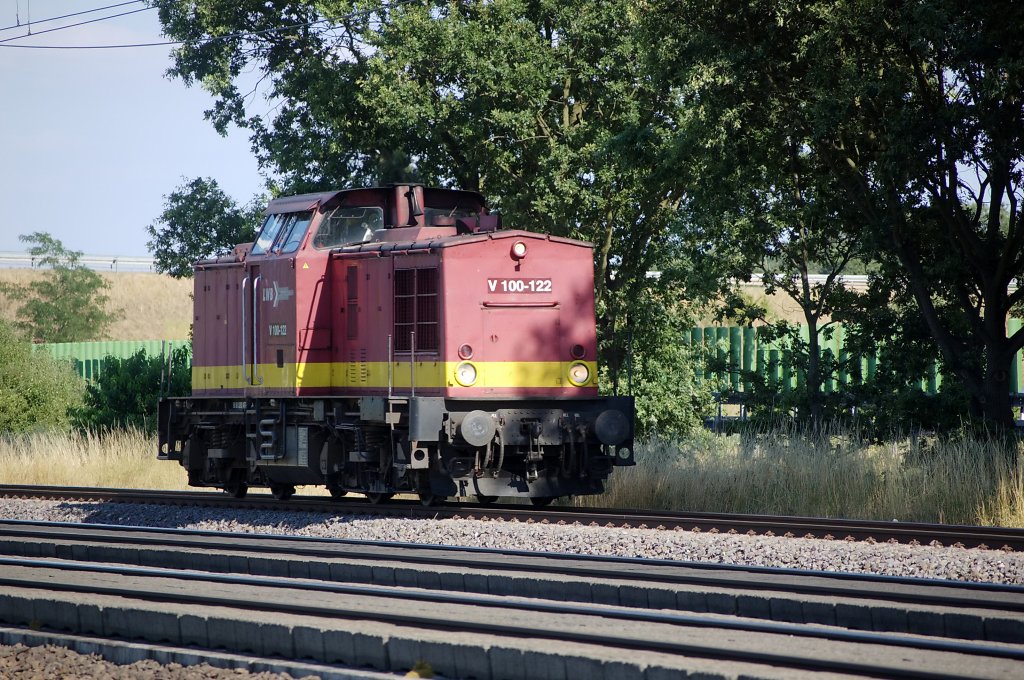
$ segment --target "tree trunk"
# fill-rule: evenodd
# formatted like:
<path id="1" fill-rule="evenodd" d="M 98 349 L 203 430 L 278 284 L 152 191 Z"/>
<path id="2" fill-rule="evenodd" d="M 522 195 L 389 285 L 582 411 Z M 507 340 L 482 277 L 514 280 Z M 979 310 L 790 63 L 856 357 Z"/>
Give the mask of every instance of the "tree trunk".
<path id="1" fill-rule="evenodd" d="M 810 412 L 811 425 L 816 428 L 821 424 L 823 408 L 821 389 L 822 378 L 821 371 L 820 341 L 818 333 L 817 319 L 811 315 L 806 315 L 808 326 L 808 354 L 805 389 L 807 402 Z"/>
<path id="2" fill-rule="evenodd" d="M 965 339 L 958 338 L 941 317 L 932 298 L 932 293 L 922 265 L 897 229 L 889 231 L 898 257 L 906 269 L 908 284 L 933 340 L 946 360 L 946 364 L 962 381 L 970 396 L 971 413 L 1002 432 L 1012 431 L 1013 421 L 1009 393 L 1009 367 L 1017 349 L 1006 334 L 1006 319 L 1008 312 L 1007 284 L 997 281 L 983 282 L 984 315 L 978 328 Z M 969 319 L 976 312 L 967 305 L 961 305 L 961 312 Z M 981 360 L 976 356 L 981 346 Z"/>
<path id="3" fill-rule="evenodd" d="M 1014 353 L 1008 350 L 1007 338 L 1003 337 L 985 347 L 985 365 L 981 393 L 977 398 L 978 413 L 989 423 L 1004 431 L 1012 431 L 1014 424 L 1010 396 L 1009 371 L 1010 363 L 1014 358 Z"/>

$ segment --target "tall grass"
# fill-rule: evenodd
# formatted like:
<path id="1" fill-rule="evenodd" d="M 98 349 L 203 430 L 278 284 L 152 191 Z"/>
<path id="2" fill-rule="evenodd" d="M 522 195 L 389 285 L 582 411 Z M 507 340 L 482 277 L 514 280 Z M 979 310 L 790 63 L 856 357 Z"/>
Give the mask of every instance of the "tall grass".
<path id="1" fill-rule="evenodd" d="M 834 429 L 812 435 L 787 430 L 769 430 L 725 437 L 700 432 L 683 441 L 654 440 L 638 446 L 636 467 L 615 469 L 605 495 L 577 498 L 579 504 L 595 506 L 797 515 L 1024 527 L 1024 456 L 1018 451 L 1013 461 L 997 453 L 999 442 L 983 436 L 961 436 L 944 439 L 900 439 L 872 446 Z M 156 439 L 137 430 L 90 434 L 41 433 L 0 436 L 0 484 L 18 484 L 172 489 L 188 489 L 184 472 L 178 463 L 156 460 Z M 299 493 L 325 493 L 320 488 L 303 487 Z"/>
<path id="2" fill-rule="evenodd" d="M 982 436 L 961 436 L 944 439 L 907 438 L 872 446 L 836 429 L 811 435 L 782 429 L 724 437 L 702 433 L 680 442 L 655 439 L 638 447 L 636 468 L 618 468 L 611 477 L 605 496 L 578 499 L 581 504 L 618 507 L 775 514 L 1013 526 L 1024 526 L 1024 460 L 1019 451 L 1011 462 L 999 452 L 999 441 Z"/>
<path id="3" fill-rule="evenodd" d="M 177 463 L 156 460 L 156 438 L 138 430 L 115 430 L 98 434 L 43 432 L 21 435 L 7 435 L 0 437 L 0 483 L 9 484 L 102 487 L 168 489 L 188 489 L 185 473 Z"/>

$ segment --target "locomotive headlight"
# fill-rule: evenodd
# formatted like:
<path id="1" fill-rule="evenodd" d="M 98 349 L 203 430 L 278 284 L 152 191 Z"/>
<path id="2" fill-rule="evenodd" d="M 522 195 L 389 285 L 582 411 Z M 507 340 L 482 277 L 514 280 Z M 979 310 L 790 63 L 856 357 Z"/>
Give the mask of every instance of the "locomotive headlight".
<path id="1" fill-rule="evenodd" d="M 468 387 L 473 385 L 477 379 L 477 369 L 472 363 L 465 361 L 457 364 L 455 371 L 455 379 L 461 386 Z"/>
<path id="2" fill-rule="evenodd" d="M 570 367 L 568 373 L 568 378 L 571 384 L 575 386 L 583 386 L 590 380 L 590 370 L 584 363 L 573 363 Z"/>
<path id="3" fill-rule="evenodd" d="M 524 258 L 527 252 L 527 248 L 525 243 L 521 241 L 516 241 L 513 245 L 511 249 L 511 254 L 514 259 L 520 259 Z"/>

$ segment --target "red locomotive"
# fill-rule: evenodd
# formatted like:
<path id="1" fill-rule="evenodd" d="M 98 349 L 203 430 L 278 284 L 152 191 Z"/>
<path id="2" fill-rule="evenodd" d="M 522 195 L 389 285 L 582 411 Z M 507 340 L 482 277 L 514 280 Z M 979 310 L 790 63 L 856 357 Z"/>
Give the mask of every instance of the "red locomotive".
<path id="1" fill-rule="evenodd" d="M 195 265 L 192 396 L 161 400 L 159 415 L 159 458 L 180 461 L 192 486 L 217 486 L 240 498 L 250 486 L 268 486 L 276 498 L 289 498 L 298 484 L 324 484 L 336 498 L 354 490 L 377 502 L 398 493 L 416 493 L 425 504 L 456 495 L 488 502 L 501 497 L 527 497 L 540 506 L 560 496 L 600 493 L 613 465 L 633 465 L 633 398 L 598 396 L 591 245 L 582 242 L 518 230 L 503 230 L 478 192 L 398 185 L 286 197 L 270 201 L 258 239 L 229 255 Z"/>

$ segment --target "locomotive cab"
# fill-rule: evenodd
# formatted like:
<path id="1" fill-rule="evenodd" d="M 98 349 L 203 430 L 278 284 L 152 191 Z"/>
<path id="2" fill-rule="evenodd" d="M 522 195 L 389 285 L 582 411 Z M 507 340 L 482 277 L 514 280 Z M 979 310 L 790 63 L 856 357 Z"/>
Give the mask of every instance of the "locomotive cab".
<path id="1" fill-rule="evenodd" d="M 278 496 L 287 498 L 298 484 L 325 484 L 335 496 L 356 490 L 378 501 L 397 493 L 416 493 L 427 503 L 445 497 L 528 497 L 541 504 L 559 496 L 600 492 L 613 465 L 632 465 L 632 398 L 598 396 L 591 245 L 521 230 L 502 230 L 478 193 L 399 185 L 287 197 L 271 201 L 256 241 L 228 256 L 196 263 L 192 397 L 160 402 L 160 457 L 180 461 L 194 486 L 217 486 L 241 496 L 249 486 L 267 486 Z"/>

